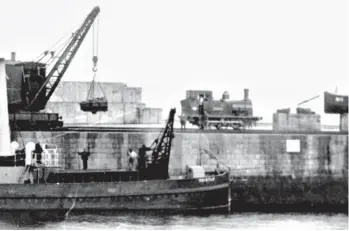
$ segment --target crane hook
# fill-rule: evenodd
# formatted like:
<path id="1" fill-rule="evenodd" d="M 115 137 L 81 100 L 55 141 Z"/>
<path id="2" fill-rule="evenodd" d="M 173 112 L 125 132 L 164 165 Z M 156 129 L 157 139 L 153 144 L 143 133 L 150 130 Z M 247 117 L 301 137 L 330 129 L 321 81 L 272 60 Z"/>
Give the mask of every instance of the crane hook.
<path id="1" fill-rule="evenodd" d="M 93 56 L 93 60 L 92 58 L 93 64 L 94 65 L 92 69 L 95 73 L 97 71 L 97 67 L 98 57 L 97 56 Z"/>

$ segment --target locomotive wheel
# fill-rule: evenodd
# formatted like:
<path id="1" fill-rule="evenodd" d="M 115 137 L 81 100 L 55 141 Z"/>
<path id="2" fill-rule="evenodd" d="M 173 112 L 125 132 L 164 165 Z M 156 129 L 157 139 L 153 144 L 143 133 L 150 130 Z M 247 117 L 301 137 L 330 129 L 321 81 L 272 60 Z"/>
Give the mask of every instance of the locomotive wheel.
<path id="1" fill-rule="evenodd" d="M 222 124 L 217 124 L 216 126 L 217 130 L 220 130 L 222 126 Z"/>
<path id="2" fill-rule="evenodd" d="M 233 124 L 232 126 L 234 130 L 240 130 L 241 126 L 238 124 Z"/>

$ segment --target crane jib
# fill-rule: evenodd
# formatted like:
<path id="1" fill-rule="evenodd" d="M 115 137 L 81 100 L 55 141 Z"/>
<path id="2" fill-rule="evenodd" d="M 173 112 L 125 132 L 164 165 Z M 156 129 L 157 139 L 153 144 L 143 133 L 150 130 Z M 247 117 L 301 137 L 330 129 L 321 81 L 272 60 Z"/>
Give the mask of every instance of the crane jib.
<path id="1" fill-rule="evenodd" d="M 70 42 L 58 60 L 54 65 L 51 71 L 46 77 L 46 79 L 37 92 L 34 97 L 28 105 L 28 109 L 30 110 L 37 100 L 39 95 L 44 91 L 46 91 L 46 87 L 48 89 L 48 93 L 45 98 L 44 104 L 46 104 L 58 85 L 65 72 L 69 66 L 76 53 L 84 39 L 90 28 L 100 11 L 99 6 L 95 6 L 83 23 L 78 29 L 76 33 L 74 33 L 72 38 Z M 53 78 L 55 78 L 52 83 L 49 81 Z"/>

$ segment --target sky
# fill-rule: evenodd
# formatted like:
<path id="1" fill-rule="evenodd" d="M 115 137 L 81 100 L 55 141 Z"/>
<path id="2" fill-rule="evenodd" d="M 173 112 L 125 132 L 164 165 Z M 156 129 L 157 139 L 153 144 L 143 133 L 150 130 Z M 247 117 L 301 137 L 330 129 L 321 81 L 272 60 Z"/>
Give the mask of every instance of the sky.
<path id="1" fill-rule="evenodd" d="M 294 0 L 290 1 L 278 0 L 213 1 L 200 0 L 154 1 L 68 0 L 52 1 L 36 0 L 26 1 L 12 0 L 1 3 L 0 14 L 0 56 L 9 59 L 11 51 L 15 51 L 19 60 L 32 60 L 56 43 L 63 36 L 72 32 L 86 17 L 93 7 L 98 5 L 101 10 L 99 17 L 99 59 L 97 81 L 124 82 L 130 87 L 142 87 L 142 101 L 149 107 L 163 108 L 164 118 L 166 118 L 171 107 L 175 107 L 180 115 L 180 100 L 185 99 L 185 90 L 212 90 L 215 99 L 220 99 L 223 92 L 228 91 L 232 100 L 243 99 L 243 89 L 248 87 L 254 110 L 254 115 L 263 117 L 263 122 L 272 122 L 272 113 L 281 108 L 296 107 L 299 102 L 318 95 L 322 97 L 303 105 L 322 115 L 322 124 L 338 125 L 340 116 L 324 114 L 323 103 L 323 91 L 334 92 L 337 86 L 338 94 L 348 95 L 348 0 Z M 92 81 L 92 30 L 90 30 L 63 78 L 63 81 Z"/>

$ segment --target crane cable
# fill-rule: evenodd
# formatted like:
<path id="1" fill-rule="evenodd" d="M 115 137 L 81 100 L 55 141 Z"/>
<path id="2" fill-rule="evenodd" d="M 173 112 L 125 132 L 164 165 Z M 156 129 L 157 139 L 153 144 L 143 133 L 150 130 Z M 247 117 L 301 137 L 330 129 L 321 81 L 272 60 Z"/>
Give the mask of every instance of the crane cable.
<path id="1" fill-rule="evenodd" d="M 95 80 L 97 74 L 98 68 L 97 69 L 98 55 L 98 48 L 99 44 L 98 40 L 99 36 L 99 18 L 97 18 L 97 24 L 96 26 L 94 22 L 92 28 L 93 31 L 92 40 L 92 49 L 93 59 L 92 57 L 93 65 L 93 69 L 92 67 L 93 74 L 93 78 L 92 82 L 90 86 L 89 92 L 87 96 L 87 99 L 89 99 L 89 97 L 94 98 Z M 100 83 L 98 81 L 98 85 L 102 92 L 103 96 L 105 96 L 105 94 L 102 87 Z M 96 29 L 94 28 L 97 27 Z"/>
<path id="2" fill-rule="evenodd" d="M 32 61 L 35 62 L 39 62 L 49 54 L 49 53 L 54 52 L 59 49 L 61 45 L 57 47 L 56 47 L 59 43 L 63 41 L 63 39 L 67 38 L 68 41 L 73 37 L 71 36 L 67 37 L 73 32 L 70 31 L 75 31 L 72 33 L 75 33 L 78 29 L 80 26 L 81 22 L 72 28 L 76 28 L 71 30 L 64 35 L 53 45 L 47 50 L 44 51 Z M 45 62 L 48 63 L 49 61 L 49 60 Z M 52 55 L 50 59 L 54 58 L 52 57 Z M 67 42 L 65 43 L 66 45 L 67 43 Z"/>
<path id="3" fill-rule="evenodd" d="M 93 42 L 92 49 L 93 59 L 92 57 L 93 65 L 94 65 L 92 70 L 94 71 L 92 72 L 97 72 L 98 53 L 98 45 L 99 29 L 99 18 L 97 18 L 97 27 L 96 31 L 98 32 L 95 32 L 95 22 L 93 25 Z M 96 43 L 95 40 L 95 36 L 96 38 Z M 96 45 L 96 49 L 95 47 Z"/>

